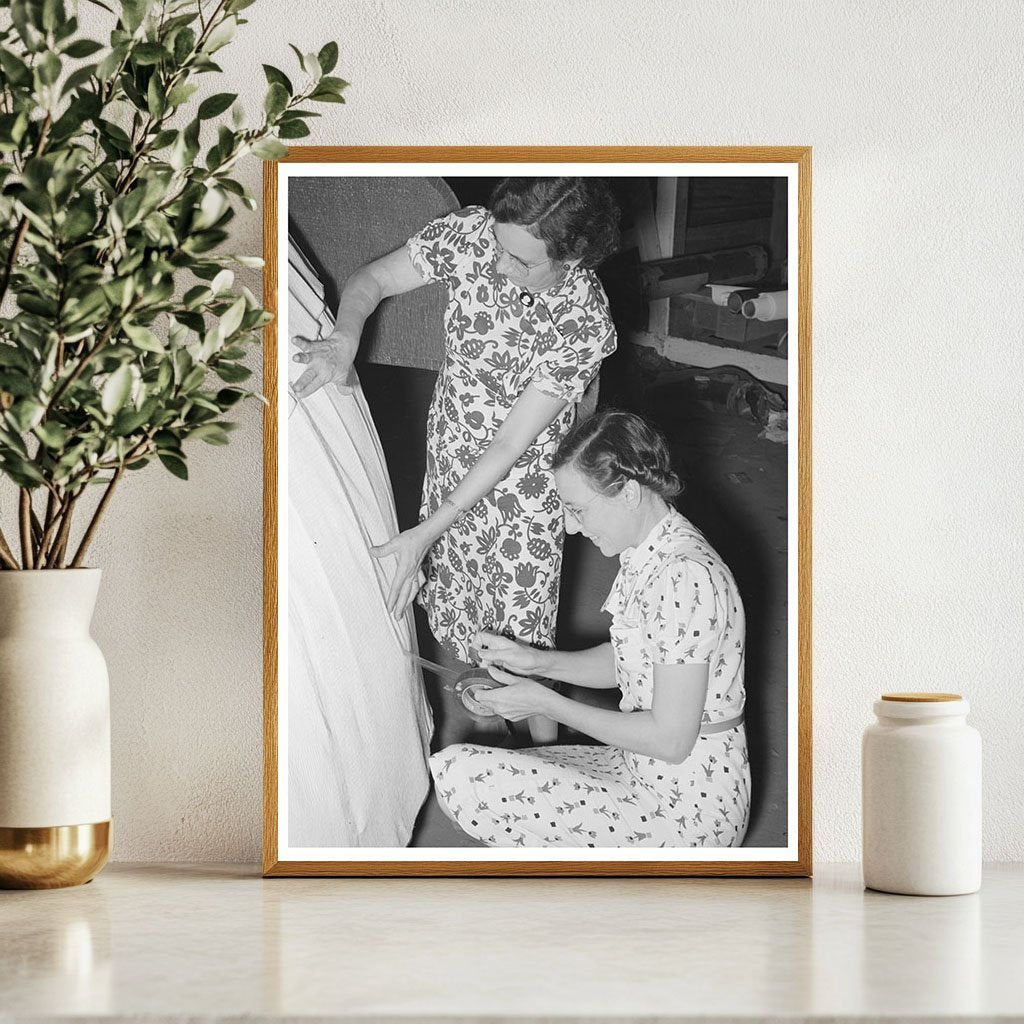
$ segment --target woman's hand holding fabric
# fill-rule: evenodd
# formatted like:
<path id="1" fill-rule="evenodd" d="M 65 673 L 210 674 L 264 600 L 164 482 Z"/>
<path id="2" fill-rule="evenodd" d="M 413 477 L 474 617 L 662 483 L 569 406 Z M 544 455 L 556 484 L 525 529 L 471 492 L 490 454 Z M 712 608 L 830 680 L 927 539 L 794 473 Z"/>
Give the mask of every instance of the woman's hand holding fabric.
<path id="1" fill-rule="evenodd" d="M 336 383 L 343 393 L 350 393 L 354 385 L 352 377 L 352 367 L 359 343 L 343 335 L 332 334 L 322 339 L 311 339 L 296 337 L 292 341 L 301 350 L 293 356 L 293 361 L 306 365 L 306 369 L 292 385 L 292 391 L 299 400 L 305 399 L 328 383 Z"/>
<path id="2" fill-rule="evenodd" d="M 487 668 L 496 667 L 506 669 L 519 675 L 528 675 L 541 672 L 543 652 L 500 635 L 482 631 L 475 636 L 473 645 L 477 652 L 480 664 Z"/>
<path id="3" fill-rule="evenodd" d="M 491 666 L 489 670 L 491 677 L 506 685 L 487 690 L 478 688 L 474 693 L 474 698 L 485 707 L 509 721 L 520 721 L 538 714 L 549 714 L 548 708 L 553 692 L 536 680 L 519 676 Z"/>
<path id="4" fill-rule="evenodd" d="M 399 534 L 383 544 L 370 548 L 371 555 L 378 560 L 393 555 L 396 563 L 387 598 L 388 610 L 397 620 L 403 616 L 423 584 L 424 577 L 420 567 L 433 540 L 420 527 L 414 527 Z"/>

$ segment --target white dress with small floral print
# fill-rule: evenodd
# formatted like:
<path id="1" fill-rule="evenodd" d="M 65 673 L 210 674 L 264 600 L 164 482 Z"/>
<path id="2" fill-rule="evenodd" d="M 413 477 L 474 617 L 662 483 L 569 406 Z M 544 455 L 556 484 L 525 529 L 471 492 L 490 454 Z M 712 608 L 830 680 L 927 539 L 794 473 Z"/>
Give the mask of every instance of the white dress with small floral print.
<path id="1" fill-rule="evenodd" d="M 688 759 L 677 765 L 612 746 L 566 745 L 509 751 L 470 743 L 450 746 L 429 759 L 437 796 L 446 812 L 465 832 L 491 846 L 638 847 L 724 847 L 742 844 L 748 824 L 750 784 L 745 728 L 742 723 L 699 736 Z M 709 667 L 709 686 L 702 720 L 707 729 L 738 719 L 744 708 L 744 610 L 733 576 L 699 531 L 674 509 L 665 516 L 642 544 L 620 555 L 621 566 L 604 607 L 613 617 L 611 633 L 622 713 L 652 708 L 655 665 L 706 663 Z"/>
<path id="2" fill-rule="evenodd" d="M 423 278 L 443 282 L 447 289 L 444 360 L 434 390 L 427 423 L 427 460 L 420 517 L 430 515 L 477 461 L 529 383 L 543 393 L 567 401 L 567 407 L 513 465 L 507 476 L 433 545 L 426 561 L 427 581 L 419 596 L 434 635 L 445 652 L 468 662 L 471 638 L 482 628 L 541 647 L 553 646 L 564 536 L 562 511 L 547 461 L 575 419 L 575 404 L 598 371 L 601 360 L 615 350 L 616 338 L 605 294 L 593 270 L 566 265 L 557 284 L 524 302 L 522 289 L 497 272 L 493 219 L 483 207 L 469 207 L 431 222 L 406 244 L 412 262 Z"/>

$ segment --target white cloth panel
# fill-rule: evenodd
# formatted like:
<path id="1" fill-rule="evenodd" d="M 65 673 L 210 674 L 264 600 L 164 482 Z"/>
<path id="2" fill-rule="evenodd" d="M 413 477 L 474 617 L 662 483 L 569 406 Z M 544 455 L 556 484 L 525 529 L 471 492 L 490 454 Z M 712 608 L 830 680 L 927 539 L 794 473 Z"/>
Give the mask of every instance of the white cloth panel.
<path id="1" fill-rule="evenodd" d="M 386 611 L 385 594 L 392 563 L 377 564 L 367 550 L 398 532 L 394 503 L 380 442 L 361 389 L 345 396 L 333 384 L 296 403 L 289 386 L 304 368 L 289 360 L 288 429 L 288 616 L 288 846 L 293 847 L 405 847 L 428 789 L 427 755 L 432 723 L 420 671 L 410 656 L 416 650 L 412 612 L 398 624 Z M 322 284 L 293 243 L 289 244 L 289 354 L 294 353 L 290 338 L 323 336 L 334 323 L 324 305 Z"/>

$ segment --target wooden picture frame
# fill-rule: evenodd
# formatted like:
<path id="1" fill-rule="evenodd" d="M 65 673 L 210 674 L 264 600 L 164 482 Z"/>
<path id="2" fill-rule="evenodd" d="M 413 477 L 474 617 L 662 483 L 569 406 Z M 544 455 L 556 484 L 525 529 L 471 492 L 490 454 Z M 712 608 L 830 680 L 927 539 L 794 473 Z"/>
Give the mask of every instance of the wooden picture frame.
<path id="1" fill-rule="evenodd" d="M 264 306 L 277 315 L 265 330 L 264 391 L 267 401 L 264 419 L 264 790 L 263 872 L 265 876 L 809 876 L 811 872 L 811 167 L 810 147 L 293 147 L 283 160 L 264 165 Z M 693 309 L 648 288 L 647 323 L 618 336 L 621 349 L 627 341 L 650 357 L 699 368 L 727 364 L 757 380 L 785 384 L 796 437 L 786 440 L 785 526 L 786 626 L 778 647 L 785 664 L 786 707 L 781 715 L 784 771 L 753 782 L 754 802 L 771 780 L 784 805 L 782 842 L 769 846 L 638 851 L 606 847 L 598 850 L 445 848 L 423 849 L 293 844 L 289 835 L 287 678 L 279 671 L 287 652 L 285 590 L 289 567 L 280 561 L 287 515 L 281 428 L 287 421 L 281 383 L 288 369 L 287 345 L 280 335 L 287 330 L 288 191 L 299 178 L 414 179 L 431 173 L 451 182 L 519 173 L 541 176 L 596 174 L 651 183 L 652 210 L 634 219 L 631 236 L 647 281 L 673 272 L 664 262 L 685 252 L 671 243 L 673 227 L 690 231 L 699 254 L 705 244 L 740 242 L 741 227 L 693 229 L 683 210 L 697 180 L 729 190 L 737 180 L 773 179 L 772 224 L 757 229 L 774 232 L 768 245 L 784 247 L 788 285 L 797 289 L 797 303 L 790 303 L 785 333 L 775 336 L 785 358 L 745 339 L 730 348 L 718 337 L 678 337 L 668 329 L 682 315 L 717 331 L 723 324 L 703 285 L 686 292 Z"/>

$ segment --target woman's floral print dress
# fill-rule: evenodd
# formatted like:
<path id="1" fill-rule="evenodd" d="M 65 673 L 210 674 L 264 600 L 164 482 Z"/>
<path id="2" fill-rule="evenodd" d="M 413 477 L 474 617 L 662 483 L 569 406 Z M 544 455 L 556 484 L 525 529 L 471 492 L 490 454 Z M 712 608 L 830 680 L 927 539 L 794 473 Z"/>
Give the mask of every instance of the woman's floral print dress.
<path id="1" fill-rule="evenodd" d="M 431 756 L 430 765 L 440 805 L 465 832 L 492 847 L 727 847 L 741 844 L 748 825 L 750 781 L 743 713 L 745 620 L 742 603 L 731 573 L 706 539 L 674 509 L 655 527 L 643 544 L 620 555 L 621 567 L 603 609 L 613 615 L 611 630 L 617 682 L 622 692 L 620 712 L 648 710 L 653 706 L 654 665 L 707 663 L 710 677 L 701 730 L 690 756 L 679 766 L 612 746 L 573 745 L 507 750 L 472 744 L 453 745 Z"/>
<path id="2" fill-rule="evenodd" d="M 432 632 L 446 653 L 469 662 L 469 646 L 477 630 L 485 629 L 541 647 L 553 647 L 564 531 L 561 508 L 547 461 L 575 419 L 575 406 L 603 359 L 615 350 L 616 338 L 603 289 L 592 270 L 567 266 L 558 284 L 524 302 L 521 289 L 496 271 L 496 250 L 490 213 L 482 207 L 469 207 L 431 222 L 406 244 L 411 260 L 422 277 L 446 284 L 445 354 L 435 387 L 427 421 L 427 460 L 420 517 L 430 515 L 477 461 L 528 384 L 569 404 L 517 461 L 506 477 L 433 545 L 426 561 L 426 583 L 419 596 Z"/>

